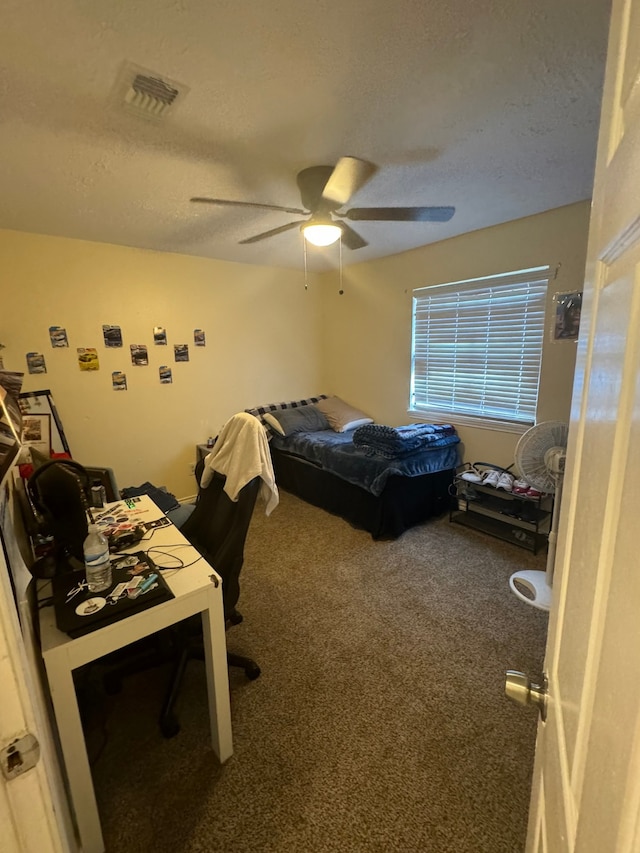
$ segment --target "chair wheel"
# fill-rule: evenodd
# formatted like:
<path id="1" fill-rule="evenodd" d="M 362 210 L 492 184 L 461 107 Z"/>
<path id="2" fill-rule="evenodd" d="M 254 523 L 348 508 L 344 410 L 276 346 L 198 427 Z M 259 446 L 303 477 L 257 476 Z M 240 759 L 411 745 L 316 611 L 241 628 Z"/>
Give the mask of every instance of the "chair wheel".
<path id="1" fill-rule="evenodd" d="M 164 738 L 169 739 L 176 736 L 180 730 L 180 725 L 174 716 L 166 716 L 160 720 L 160 729 Z"/>
<path id="2" fill-rule="evenodd" d="M 244 670 L 246 675 L 249 680 L 254 680 L 260 676 L 261 670 L 257 664 L 253 663 L 246 666 Z"/>

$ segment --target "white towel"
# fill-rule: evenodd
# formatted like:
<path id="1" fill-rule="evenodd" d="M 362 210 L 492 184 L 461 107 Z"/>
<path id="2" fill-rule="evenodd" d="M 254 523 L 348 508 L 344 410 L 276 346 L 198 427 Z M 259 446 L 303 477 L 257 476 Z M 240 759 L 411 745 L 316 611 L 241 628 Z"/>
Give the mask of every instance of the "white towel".
<path id="1" fill-rule="evenodd" d="M 226 479 L 224 490 L 232 501 L 236 501 L 240 490 L 256 476 L 261 478 L 260 495 L 266 504 L 265 514 L 269 515 L 279 502 L 279 497 L 265 430 L 258 418 L 242 411 L 229 419 L 222 428 L 212 451 L 205 458 L 205 465 L 200 484 L 204 489 L 212 479 L 214 471 L 224 475 Z"/>

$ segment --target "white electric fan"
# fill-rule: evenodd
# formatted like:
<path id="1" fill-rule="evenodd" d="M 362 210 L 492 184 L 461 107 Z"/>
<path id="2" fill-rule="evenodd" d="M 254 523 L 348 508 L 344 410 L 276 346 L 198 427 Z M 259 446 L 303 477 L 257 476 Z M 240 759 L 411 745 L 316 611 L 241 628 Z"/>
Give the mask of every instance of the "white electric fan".
<path id="1" fill-rule="evenodd" d="M 523 601 L 539 609 L 549 610 L 551 605 L 551 592 L 556 550 L 557 532 L 565 465 L 568 434 L 568 425 L 562 422 L 546 421 L 535 425 L 522 435 L 517 444 L 515 452 L 515 466 L 522 479 L 541 492 L 554 495 L 554 500 L 551 526 L 548 538 L 548 549 L 546 565 L 546 571 L 525 570 L 514 573 L 510 579 L 510 586 L 515 595 Z"/>

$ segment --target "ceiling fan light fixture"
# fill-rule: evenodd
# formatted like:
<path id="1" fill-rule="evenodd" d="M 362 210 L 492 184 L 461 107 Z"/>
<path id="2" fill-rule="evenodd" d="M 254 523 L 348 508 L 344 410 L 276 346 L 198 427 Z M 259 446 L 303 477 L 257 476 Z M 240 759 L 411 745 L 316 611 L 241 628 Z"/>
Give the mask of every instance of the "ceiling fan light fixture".
<path id="1" fill-rule="evenodd" d="M 337 225 L 330 222 L 312 222 L 302 226 L 302 231 L 305 239 L 310 243 L 316 246 L 321 247 L 327 246 L 336 242 L 341 237 L 342 229 Z"/>

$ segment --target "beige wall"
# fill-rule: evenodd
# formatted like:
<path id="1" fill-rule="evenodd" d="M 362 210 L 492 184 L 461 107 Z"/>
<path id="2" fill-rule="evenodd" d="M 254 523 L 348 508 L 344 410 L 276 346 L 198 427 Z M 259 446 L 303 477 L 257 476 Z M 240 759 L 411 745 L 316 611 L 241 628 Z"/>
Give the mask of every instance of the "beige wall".
<path id="1" fill-rule="evenodd" d="M 179 497 L 192 495 L 196 487 L 188 466 L 195 458 L 195 445 L 217 432 L 224 421 L 237 411 L 269 401 L 320 393 L 319 290 L 312 287 L 305 291 L 303 272 L 246 265 L 0 230 L 1 291 L 0 339 L 5 368 L 25 372 L 24 390 L 51 389 L 74 457 L 82 463 L 114 467 L 119 486 L 137 485 L 147 480 L 166 486 Z M 75 351 L 78 346 L 96 346 L 100 359 L 99 372 L 80 372 Z M 121 325 L 124 345 L 123 349 L 105 349 L 101 324 Z M 28 375 L 25 354 L 36 350 L 46 355 L 47 375 Z M 66 327 L 71 347 L 53 350 L 47 333 L 50 325 Z M 133 367 L 128 346 L 132 343 L 148 344 L 149 367 Z M 174 363 L 172 344 L 190 343 L 190 363 Z M 129 391 L 112 391 L 111 371 L 126 371 Z M 168 347 L 153 346 L 153 325 L 167 327 Z M 159 384 L 158 365 L 167 364 L 173 368 L 173 385 Z M 205 348 L 193 347 L 193 329 L 204 328 L 207 342 Z"/>
<path id="2" fill-rule="evenodd" d="M 52 389 L 74 456 L 82 463 L 114 467 L 120 487 L 149 481 L 166 486 L 181 498 L 195 491 L 189 469 L 196 447 L 234 412 L 259 403 L 332 392 L 369 412 L 378 422 L 396 425 L 410 422 L 408 411 L 412 288 L 545 264 L 559 270 L 549 292 L 550 319 L 552 293 L 582 289 L 590 204 L 585 202 L 462 236 L 379 261 L 346 267 L 341 296 L 336 272 L 319 276 L 305 291 L 302 271 L 274 269 L 0 230 L 1 289 L 0 340 L 6 369 L 25 371 L 24 390 Z M 568 419 L 575 354 L 573 342 L 552 343 L 546 336 L 538 419 Z M 466 460 L 510 465 L 518 435 L 459 426 Z M 94 374 L 77 369 L 76 346 L 97 346 L 101 369 Z M 101 324 L 121 325 L 125 344 L 121 350 L 104 348 Z M 26 352 L 44 352 L 48 370 L 46 376 L 26 374 Z M 147 343 L 150 359 L 149 367 L 133 367 L 128 349 L 131 343 Z M 52 349 L 47 333 L 52 324 L 67 328 L 70 349 Z M 174 364 L 172 343 L 190 343 L 190 363 Z M 116 393 L 111 386 L 111 371 L 126 371 L 129 391 Z M 169 347 L 154 347 L 151 336 L 154 324 L 167 327 Z M 173 385 L 161 385 L 157 376 L 160 363 L 173 367 Z M 193 329 L 204 328 L 208 344 L 203 348 L 193 347 Z"/>
<path id="3" fill-rule="evenodd" d="M 548 326 L 553 321 L 553 293 L 583 289 L 590 203 L 584 202 L 447 240 L 375 262 L 348 266 L 343 273 L 344 294 L 340 296 L 335 274 L 325 274 L 320 285 L 323 291 L 323 386 L 371 414 L 379 422 L 395 426 L 411 422 L 407 413 L 409 394 L 412 294 L 414 288 L 549 264 L 558 274 L 548 290 Z M 568 420 L 576 349 L 574 342 L 551 342 L 549 330 L 545 339 L 537 420 Z M 459 426 L 465 460 L 492 462 L 506 467 L 513 462 L 513 451 L 520 435 Z"/>

